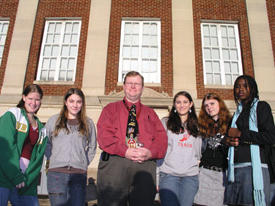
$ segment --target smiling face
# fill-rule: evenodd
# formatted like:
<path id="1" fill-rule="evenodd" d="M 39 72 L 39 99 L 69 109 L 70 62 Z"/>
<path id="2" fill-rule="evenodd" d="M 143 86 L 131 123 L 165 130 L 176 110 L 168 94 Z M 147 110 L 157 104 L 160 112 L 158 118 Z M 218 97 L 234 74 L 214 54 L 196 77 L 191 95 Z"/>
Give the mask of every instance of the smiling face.
<path id="1" fill-rule="evenodd" d="M 239 79 L 237 83 L 235 88 L 235 92 L 237 99 L 241 101 L 241 102 L 245 102 L 249 98 L 250 94 L 250 89 L 245 79 Z"/>
<path id="2" fill-rule="evenodd" d="M 65 102 L 65 104 L 67 108 L 68 112 L 68 117 L 66 118 L 71 119 L 76 119 L 76 118 L 78 114 L 81 110 L 82 108 L 83 102 L 82 98 L 78 95 L 77 94 L 73 94 L 69 96 Z"/>
<path id="3" fill-rule="evenodd" d="M 190 102 L 188 98 L 183 95 L 179 95 L 176 99 L 174 105 L 174 106 L 176 110 L 179 115 L 179 116 L 183 116 L 188 115 L 189 110 L 190 110 L 193 105 L 193 102 Z"/>
<path id="4" fill-rule="evenodd" d="M 142 78 L 140 76 L 136 75 L 137 76 L 130 76 L 126 78 L 124 85 L 123 83 L 123 88 L 125 95 L 126 99 L 130 102 L 135 103 L 139 101 L 143 91 Z"/>
<path id="5" fill-rule="evenodd" d="M 207 114 L 214 120 L 218 120 L 219 116 L 220 105 L 219 104 L 218 100 L 214 99 L 206 99 L 204 102 L 204 108 Z"/>
<path id="6" fill-rule="evenodd" d="M 37 112 L 41 105 L 41 97 L 39 93 L 37 92 L 30 92 L 27 96 L 23 95 L 22 96 L 24 103 L 25 101 L 24 106 L 25 108 L 27 113 L 29 113 L 33 114 Z"/>

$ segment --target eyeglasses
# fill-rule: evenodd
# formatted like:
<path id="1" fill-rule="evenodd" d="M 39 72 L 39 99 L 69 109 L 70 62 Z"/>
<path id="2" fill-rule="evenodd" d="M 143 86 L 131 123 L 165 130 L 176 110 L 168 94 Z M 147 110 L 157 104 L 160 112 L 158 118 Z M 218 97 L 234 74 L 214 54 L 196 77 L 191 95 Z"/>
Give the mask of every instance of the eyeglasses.
<path id="1" fill-rule="evenodd" d="M 138 87 L 139 87 L 143 84 L 140 83 L 128 82 L 124 83 L 128 86 L 130 86 L 133 87 L 131 86 Z"/>

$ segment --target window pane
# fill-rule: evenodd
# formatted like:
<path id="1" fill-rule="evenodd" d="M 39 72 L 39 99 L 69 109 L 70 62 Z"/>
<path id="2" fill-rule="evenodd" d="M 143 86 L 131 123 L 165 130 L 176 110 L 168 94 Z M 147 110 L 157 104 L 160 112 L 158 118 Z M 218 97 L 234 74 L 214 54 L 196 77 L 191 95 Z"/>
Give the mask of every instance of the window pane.
<path id="1" fill-rule="evenodd" d="M 229 50 L 228 49 L 224 49 L 222 50 L 223 54 L 223 59 L 225 60 L 229 60 Z"/>
<path id="2" fill-rule="evenodd" d="M 132 47 L 131 52 L 131 57 L 134 58 L 138 58 L 139 54 L 139 48 L 137 47 Z"/>
<path id="3" fill-rule="evenodd" d="M 73 70 L 74 70 L 75 66 L 75 59 L 71 59 L 71 57 L 69 60 L 68 69 Z"/>
<path id="4" fill-rule="evenodd" d="M 228 39 L 226 38 L 222 38 L 222 46 L 224 47 L 228 47 Z"/>
<path id="5" fill-rule="evenodd" d="M 69 56 L 69 46 L 62 46 L 62 49 L 61 56 Z"/>
<path id="6" fill-rule="evenodd" d="M 55 34 L 57 35 L 54 35 L 54 42 L 52 43 L 59 43 L 60 39 L 60 35 L 59 34 Z"/>
<path id="7" fill-rule="evenodd" d="M 71 39 L 71 35 L 69 34 L 65 34 L 64 37 L 63 43 L 67 43 L 66 44 L 70 43 Z"/>
<path id="8" fill-rule="evenodd" d="M 236 62 L 232 62 L 231 65 L 232 74 L 237 74 L 238 75 L 239 74 L 238 63 Z"/>
<path id="9" fill-rule="evenodd" d="M 59 46 L 53 46 L 52 49 L 52 56 L 56 56 L 54 57 L 58 56 L 59 52 Z"/>
<path id="10" fill-rule="evenodd" d="M 220 59 L 219 50 L 220 49 L 213 49 L 212 52 L 212 59 Z"/>
<path id="11" fill-rule="evenodd" d="M 61 60 L 61 67 L 60 65 L 61 69 L 65 70 L 63 69 L 67 69 L 67 59 L 63 58 Z"/>
<path id="12" fill-rule="evenodd" d="M 53 35 L 52 34 L 48 34 L 46 39 L 46 43 L 53 43 Z"/>
<path id="13" fill-rule="evenodd" d="M 210 46 L 210 38 L 208 37 L 204 37 L 204 46 L 208 46 L 206 47 Z"/>
<path id="14" fill-rule="evenodd" d="M 47 80 L 53 81 L 54 79 L 55 72 L 51 70 L 50 72 L 49 70 L 49 79 Z"/>
<path id="15" fill-rule="evenodd" d="M 47 58 L 44 58 L 42 62 L 42 68 L 49 68 L 50 62 L 51 61 Z"/>
<path id="16" fill-rule="evenodd" d="M 55 23 L 49 23 L 48 29 L 48 33 L 54 33 L 55 29 Z"/>
<path id="17" fill-rule="evenodd" d="M 227 37 L 227 30 L 226 26 L 221 26 L 221 36 L 223 37 Z"/>
<path id="18" fill-rule="evenodd" d="M 230 59 L 233 60 L 238 60 L 237 50 L 235 49 L 231 49 L 230 52 Z"/>
<path id="19" fill-rule="evenodd" d="M 77 56 L 77 46 L 71 46 L 70 49 L 70 56 Z"/>
<path id="20" fill-rule="evenodd" d="M 210 49 L 206 48 L 204 50 L 204 58 L 207 59 L 211 59 L 211 56 Z"/>
<path id="21" fill-rule="evenodd" d="M 206 74 L 206 78 L 207 84 L 213 84 L 213 81 L 212 74 Z"/>
<path id="22" fill-rule="evenodd" d="M 56 67 L 56 59 L 54 58 L 53 57 L 50 61 L 50 68 L 55 69 Z"/>
<path id="23" fill-rule="evenodd" d="M 226 86 L 227 85 L 231 85 L 232 83 L 232 79 L 231 75 L 225 75 Z"/>
<path id="24" fill-rule="evenodd" d="M 67 81 L 72 81 L 73 79 L 73 71 L 68 71 L 67 74 Z"/>
<path id="25" fill-rule="evenodd" d="M 206 69 L 205 67 L 207 73 L 212 73 L 212 62 L 206 61 L 205 65 Z"/>
<path id="26" fill-rule="evenodd" d="M 2 32 L 0 33 L 7 34 L 9 23 L 4 23 L 2 28 Z"/>
<path id="27" fill-rule="evenodd" d="M 79 30 L 79 23 L 74 23 L 73 26 L 73 31 L 71 32 L 78 34 Z"/>
<path id="28" fill-rule="evenodd" d="M 132 56 L 130 55 L 131 53 L 130 54 L 131 48 L 129 47 L 123 47 L 123 57 L 125 58 L 129 58 Z"/>
<path id="29" fill-rule="evenodd" d="M 229 26 L 228 29 L 228 36 L 230 37 L 234 37 L 235 36 L 234 31 L 234 27 L 233 26 Z"/>
<path id="30" fill-rule="evenodd" d="M 217 26 L 215 25 L 211 25 L 210 30 L 210 36 L 217 36 Z"/>
<path id="31" fill-rule="evenodd" d="M 65 81 L 66 76 L 66 72 L 64 71 L 60 71 L 59 76 L 59 80 L 64 81 Z"/>
<path id="32" fill-rule="evenodd" d="M 123 70 L 131 71 L 130 70 L 131 61 L 129 60 L 123 60 Z"/>
<path id="33" fill-rule="evenodd" d="M 65 33 L 71 33 L 72 31 L 72 23 L 66 23 L 65 28 Z"/>
<path id="34" fill-rule="evenodd" d="M 229 46 L 232 47 L 236 47 L 236 42 L 234 38 L 229 38 Z"/>
<path id="35" fill-rule="evenodd" d="M 219 74 L 214 74 L 214 83 L 218 85 L 221 84 L 221 75 Z"/>
<path id="36" fill-rule="evenodd" d="M 203 33 L 205 36 L 209 36 L 210 35 L 209 26 L 207 25 L 203 25 Z"/>
<path id="37" fill-rule="evenodd" d="M 51 46 L 45 46 L 44 49 L 43 56 L 51 56 Z"/>
<path id="38" fill-rule="evenodd" d="M 77 44 L 78 40 L 78 35 L 76 34 L 72 34 L 71 37 L 71 43 L 76 44 Z"/>
<path id="39" fill-rule="evenodd" d="M 216 73 L 220 73 L 220 63 L 217 61 L 215 61 L 212 63 L 213 67 L 213 72 Z"/>
<path id="40" fill-rule="evenodd" d="M 130 70 L 138 71 L 138 60 L 132 60 L 131 62 L 131 66 Z"/>
<path id="41" fill-rule="evenodd" d="M 211 46 L 215 46 L 214 47 L 218 46 L 218 38 L 214 37 L 213 37 L 211 39 Z"/>
<path id="42" fill-rule="evenodd" d="M 48 71 L 43 70 L 41 73 L 41 80 L 47 80 L 48 76 Z"/>
<path id="43" fill-rule="evenodd" d="M 57 22 L 55 29 L 55 33 L 56 33 L 60 34 L 61 32 L 62 24 L 60 21 L 58 24 Z"/>
<path id="44" fill-rule="evenodd" d="M 224 66 L 225 70 L 224 68 L 226 74 L 231 73 L 230 64 L 229 62 L 224 62 Z"/>

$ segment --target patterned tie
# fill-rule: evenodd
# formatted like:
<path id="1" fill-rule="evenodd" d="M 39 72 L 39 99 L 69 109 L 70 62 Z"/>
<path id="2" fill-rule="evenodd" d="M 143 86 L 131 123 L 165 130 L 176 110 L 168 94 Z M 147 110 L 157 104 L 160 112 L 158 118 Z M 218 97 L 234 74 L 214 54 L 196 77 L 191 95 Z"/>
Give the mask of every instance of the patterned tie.
<path id="1" fill-rule="evenodd" d="M 136 144 L 138 140 L 137 141 L 138 129 L 138 125 L 136 117 L 136 106 L 133 104 L 129 112 L 127 127 L 126 134 L 126 145 L 130 148 L 136 148 Z"/>

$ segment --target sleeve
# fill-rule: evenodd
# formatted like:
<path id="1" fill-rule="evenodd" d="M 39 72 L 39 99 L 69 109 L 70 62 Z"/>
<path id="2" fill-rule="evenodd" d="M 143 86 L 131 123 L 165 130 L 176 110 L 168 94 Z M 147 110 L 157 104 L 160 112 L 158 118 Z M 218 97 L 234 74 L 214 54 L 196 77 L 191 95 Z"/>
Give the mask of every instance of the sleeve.
<path id="1" fill-rule="evenodd" d="M 150 119 L 154 127 L 153 131 L 152 129 L 152 134 L 153 138 L 152 139 L 152 143 L 149 149 L 150 150 L 152 155 L 152 159 L 159 159 L 164 158 L 164 157 L 166 153 L 168 144 L 168 140 L 167 133 L 163 125 L 163 121 L 162 123 L 156 113 L 152 110 L 152 114 L 150 115 Z"/>
<path id="2" fill-rule="evenodd" d="M 256 144 L 260 145 L 271 144 L 275 144 L 275 129 L 274 122 L 271 109 L 268 103 L 263 101 L 258 103 L 257 110 L 258 132 L 253 131 L 248 129 L 242 130 L 241 133 L 240 141 L 246 144 Z"/>
<path id="3" fill-rule="evenodd" d="M 120 133 L 119 132 L 119 128 L 114 127 L 114 117 L 113 119 L 114 114 L 110 107 L 110 106 L 107 105 L 103 110 L 99 118 L 97 125 L 97 139 L 100 149 L 101 149 L 110 154 L 113 154 L 125 157 L 125 155 L 127 148 L 126 144 L 121 142 L 121 138 L 119 137 Z"/>
<path id="4" fill-rule="evenodd" d="M 38 184 L 38 177 L 39 177 L 43 161 L 45 149 L 46 149 L 48 139 L 46 135 L 45 135 L 42 141 L 37 143 L 37 144 L 33 150 L 32 153 L 32 157 L 31 162 L 29 165 L 28 169 L 27 169 L 25 174 L 26 178 L 26 187 L 22 188 L 21 191 L 21 192 L 28 189 L 28 185 L 29 186 L 33 184 Z M 44 129 L 40 130 L 40 135 L 43 135 L 41 134 L 43 130 Z M 34 154 L 36 155 L 33 155 Z"/>
<path id="5" fill-rule="evenodd" d="M 92 163 L 91 162 L 93 159 L 96 153 L 97 144 L 96 137 L 96 131 L 95 126 L 92 120 L 90 119 L 89 118 L 90 126 L 90 132 L 89 139 L 88 143 L 89 142 L 87 150 L 88 163 Z"/>
<path id="6" fill-rule="evenodd" d="M 45 151 L 45 155 L 48 161 L 50 159 L 52 148 L 52 135 L 54 127 L 56 121 L 53 120 L 53 117 L 51 117 L 47 122 L 45 126 L 47 137 L 48 135 L 48 139 Z"/>
<path id="7" fill-rule="evenodd" d="M 0 165 L 1 171 L 3 172 L 4 176 L 6 176 L 14 186 L 22 182 L 25 182 L 25 178 L 19 167 L 19 162 L 20 152 L 18 146 L 17 148 L 16 139 L 17 132 L 16 129 L 16 120 L 14 116 L 11 112 L 6 112 L 0 119 L 0 152 L 1 150 L 0 160 L 1 164 Z"/>

